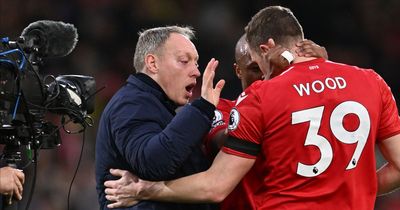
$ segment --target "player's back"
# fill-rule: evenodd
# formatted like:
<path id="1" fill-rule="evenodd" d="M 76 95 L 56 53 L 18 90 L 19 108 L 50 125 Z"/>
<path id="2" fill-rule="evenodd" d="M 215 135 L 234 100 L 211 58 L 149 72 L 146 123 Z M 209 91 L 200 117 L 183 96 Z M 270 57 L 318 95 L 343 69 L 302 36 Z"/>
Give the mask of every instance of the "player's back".
<path id="1" fill-rule="evenodd" d="M 254 91 L 255 96 L 260 100 L 262 130 L 261 154 L 257 158 L 264 161 L 257 161 L 255 167 L 263 170 L 259 177 L 264 177 L 262 186 L 254 191 L 261 209 L 305 209 L 322 210 L 337 209 L 343 210 L 350 209 L 373 210 L 377 189 L 374 147 L 377 141 L 390 135 L 394 132 L 381 124 L 385 117 L 382 113 L 387 112 L 384 101 L 391 95 L 386 85 L 378 75 L 372 71 L 319 59 L 314 60 L 300 63 L 294 65 L 281 75 L 269 81 L 260 82 L 250 87 L 248 91 Z"/>

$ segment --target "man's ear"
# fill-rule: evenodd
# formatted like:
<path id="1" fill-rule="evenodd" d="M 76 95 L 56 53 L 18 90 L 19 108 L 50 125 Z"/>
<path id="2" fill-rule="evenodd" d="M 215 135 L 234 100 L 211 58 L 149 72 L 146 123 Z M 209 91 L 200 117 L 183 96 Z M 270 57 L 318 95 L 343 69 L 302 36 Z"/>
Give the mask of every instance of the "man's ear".
<path id="1" fill-rule="evenodd" d="M 147 70 L 152 73 L 157 73 L 158 71 L 157 60 L 155 55 L 153 54 L 147 54 L 145 57 L 145 65 Z"/>
<path id="2" fill-rule="evenodd" d="M 241 70 L 237 64 L 238 63 L 234 63 L 233 65 L 235 72 L 235 73 L 240 80 L 242 76 L 242 74 Z"/>
<path id="3" fill-rule="evenodd" d="M 269 38 L 267 42 L 263 44 L 262 44 L 259 46 L 262 53 L 267 53 L 269 50 L 270 49 L 274 47 L 275 47 L 275 43 L 273 39 L 271 38 Z"/>

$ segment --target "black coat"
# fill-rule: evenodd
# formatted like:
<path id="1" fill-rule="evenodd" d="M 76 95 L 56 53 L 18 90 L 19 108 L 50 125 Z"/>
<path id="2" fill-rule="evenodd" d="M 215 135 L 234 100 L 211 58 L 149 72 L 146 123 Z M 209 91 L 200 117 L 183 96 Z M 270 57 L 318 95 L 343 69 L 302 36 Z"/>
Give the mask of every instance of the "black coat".
<path id="1" fill-rule="evenodd" d="M 170 180 L 206 170 L 210 164 L 201 149 L 202 138 L 209 131 L 215 107 L 204 99 L 197 99 L 191 104 L 185 105 L 176 115 L 175 111 L 176 107 L 173 102 L 168 99 L 158 84 L 145 74 L 136 74 L 129 77 L 126 84 L 115 94 L 103 111 L 98 130 L 96 142 L 96 172 L 97 190 L 101 209 L 107 209 L 103 182 L 114 178 L 109 172 L 109 168 L 128 170 L 143 179 L 150 180 Z M 199 205 L 155 202 L 151 201 L 142 201 L 137 205 L 127 209 L 153 209 L 162 210 L 167 209 L 176 210 L 181 209 L 192 210 L 210 209 L 210 205 L 203 204 Z"/>

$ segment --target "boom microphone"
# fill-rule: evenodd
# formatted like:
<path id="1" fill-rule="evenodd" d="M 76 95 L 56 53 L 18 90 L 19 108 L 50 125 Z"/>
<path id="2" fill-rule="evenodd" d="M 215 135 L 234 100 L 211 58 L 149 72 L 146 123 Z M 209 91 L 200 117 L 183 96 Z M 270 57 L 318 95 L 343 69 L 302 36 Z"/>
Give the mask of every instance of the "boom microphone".
<path id="1" fill-rule="evenodd" d="M 78 38 L 77 29 L 71 24 L 60 21 L 41 20 L 32 23 L 27 26 L 23 31 L 21 35 L 24 39 L 28 47 L 33 47 L 37 48 L 39 57 L 62 57 L 67 55 L 72 52 L 76 45 Z"/>

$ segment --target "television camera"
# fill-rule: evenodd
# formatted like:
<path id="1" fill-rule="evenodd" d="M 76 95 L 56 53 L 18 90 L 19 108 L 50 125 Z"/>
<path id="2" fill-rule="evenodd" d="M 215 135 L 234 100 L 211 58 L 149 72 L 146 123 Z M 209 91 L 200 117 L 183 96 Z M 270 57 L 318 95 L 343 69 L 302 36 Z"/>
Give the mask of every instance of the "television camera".
<path id="1" fill-rule="evenodd" d="M 2 159 L 6 160 L 7 164 L 16 168 L 21 168 L 18 164 L 21 160 L 21 147 L 36 151 L 40 149 L 53 149 L 61 144 L 59 129 L 71 121 L 82 126 L 82 131 L 87 127 L 92 125 L 92 121 L 89 115 L 94 111 L 95 80 L 92 76 L 78 75 L 63 75 L 56 77 L 50 75 L 42 76 L 39 71 L 46 58 L 67 56 L 74 48 L 77 42 L 78 36 L 76 28 L 71 24 L 58 21 L 43 20 L 34 22 L 26 27 L 19 38 L 12 40 L 7 37 L 0 39 L 0 143 L 5 145 Z M 45 118 L 49 112 L 61 116 L 61 125 L 57 126 Z"/>

